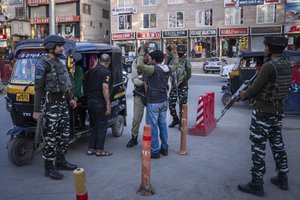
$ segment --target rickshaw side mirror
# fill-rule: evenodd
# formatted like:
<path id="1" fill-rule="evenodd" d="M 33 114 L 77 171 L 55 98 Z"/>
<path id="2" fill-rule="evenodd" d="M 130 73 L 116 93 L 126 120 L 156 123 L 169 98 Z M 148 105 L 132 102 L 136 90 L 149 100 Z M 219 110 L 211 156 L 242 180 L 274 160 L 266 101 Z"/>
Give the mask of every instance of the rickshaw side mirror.
<path id="1" fill-rule="evenodd" d="M 75 63 L 81 60 L 82 58 L 82 57 L 81 53 L 75 53 L 73 56 L 74 61 Z"/>

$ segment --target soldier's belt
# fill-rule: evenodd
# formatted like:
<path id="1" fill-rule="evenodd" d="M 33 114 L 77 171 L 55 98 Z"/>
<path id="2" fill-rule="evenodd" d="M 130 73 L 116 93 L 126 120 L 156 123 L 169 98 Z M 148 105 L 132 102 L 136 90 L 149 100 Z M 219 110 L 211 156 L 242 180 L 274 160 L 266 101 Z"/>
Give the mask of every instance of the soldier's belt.
<path id="1" fill-rule="evenodd" d="M 48 96 L 49 100 L 66 100 L 67 98 L 67 93 L 49 93 Z"/>

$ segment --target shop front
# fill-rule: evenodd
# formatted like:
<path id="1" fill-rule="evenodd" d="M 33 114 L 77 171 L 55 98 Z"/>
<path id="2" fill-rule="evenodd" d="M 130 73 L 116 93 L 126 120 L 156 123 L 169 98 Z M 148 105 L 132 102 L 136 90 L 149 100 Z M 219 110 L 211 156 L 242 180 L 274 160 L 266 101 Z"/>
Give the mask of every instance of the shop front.
<path id="1" fill-rule="evenodd" d="M 193 29 L 195 30 L 190 30 L 190 48 L 189 50 L 191 59 L 192 58 L 205 58 L 213 56 L 215 56 L 216 52 L 217 34 L 217 29 Z"/>
<path id="2" fill-rule="evenodd" d="M 166 47 L 171 44 L 174 43 L 179 44 L 183 44 L 187 46 L 187 49 L 189 49 L 188 44 L 188 30 L 177 30 L 175 31 L 162 31 L 163 45 L 162 49 L 164 53 L 165 51 L 166 53 Z M 189 52 L 186 53 L 189 54 Z"/>
<path id="3" fill-rule="evenodd" d="M 135 56 L 136 49 L 136 45 L 135 34 L 134 32 L 124 32 L 122 33 L 112 33 L 112 41 L 113 45 L 116 45 L 120 47 L 122 51 L 122 56 Z"/>
<path id="4" fill-rule="evenodd" d="M 57 27 L 56 29 L 58 34 L 70 40 L 80 41 L 80 25 L 79 27 L 80 16 L 58 16 L 60 17 L 56 17 Z M 29 20 L 32 25 L 32 37 L 35 38 L 43 38 L 49 35 L 49 18 L 33 18 Z"/>
<path id="5" fill-rule="evenodd" d="M 136 32 L 137 46 L 138 47 L 142 45 L 144 40 L 147 40 L 149 42 L 149 46 L 150 50 L 160 50 L 161 48 L 161 33 L 160 31 L 157 31 L 153 32 Z"/>
<path id="6" fill-rule="evenodd" d="M 282 35 L 283 29 L 282 30 L 282 25 L 275 25 L 277 26 L 272 26 L 254 27 L 250 27 L 251 46 L 251 51 L 263 51 L 264 49 L 264 43 L 263 45 L 264 37 L 267 36 L 278 36 Z"/>
<path id="7" fill-rule="evenodd" d="M 239 55 L 239 53 L 244 51 L 249 50 L 248 43 L 248 28 L 226 28 L 222 29 L 219 29 L 219 33 L 220 39 L 219 43 L 220 47 L 220 55 L 223 56 L 231 57 L 235 57 Z"/>
<path id="8" fill-rule="evenodd" d="M 288 47 L 286 47 L 290 50 L 292 50 L 294 47 L 294 41 L 296 37 L 300 37 L 300 25 L 294 24 L 293 25 L 289 24 L 290 25 L 285 25 L 284 33 L 288 38 Z"/>

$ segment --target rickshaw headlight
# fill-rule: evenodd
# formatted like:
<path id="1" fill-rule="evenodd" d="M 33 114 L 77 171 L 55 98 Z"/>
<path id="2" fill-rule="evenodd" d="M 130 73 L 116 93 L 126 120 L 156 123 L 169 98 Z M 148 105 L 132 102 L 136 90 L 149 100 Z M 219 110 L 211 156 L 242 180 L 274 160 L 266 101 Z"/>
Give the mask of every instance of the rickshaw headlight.
<path id="1" fill-rule="evenodd" d="M 12 110 L 12 102 L 8 100 L 6 100 L 6 108 L 8 112 L 11 112 Z"/>

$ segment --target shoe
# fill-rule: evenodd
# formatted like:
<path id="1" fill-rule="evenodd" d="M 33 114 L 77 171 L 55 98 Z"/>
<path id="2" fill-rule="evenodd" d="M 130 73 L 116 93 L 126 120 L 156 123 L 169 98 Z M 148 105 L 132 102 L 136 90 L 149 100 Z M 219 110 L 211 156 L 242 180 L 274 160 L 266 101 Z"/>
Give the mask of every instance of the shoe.
<path id="1" fill-rule="evenodd" d="M 271 183 L 272 183 L 277 186 L 281 189 L 284 190 L 288 190 L 288 178 L 286 173 L 278 173 L 277 176 L 275 176 L 271 177 Z"/>
<path id="2" fill-rule="evenodd" d="M 160 155 L 161 154 L 164 156 L 168 156 L 168 149 L 161 149 L 160 151 Z"/>
<path id="3" fill-rule="evenodd" d="M 63 179 L 64 176 L 58 171 L 57 170 L 54 165 L 53 162 L 54 161 L 49 160 L 45 160 L 44 165 L 45 169 L 45 173 L 44 173 L 46 177 L 48 177 L 54 180 L 59 180 Z"/>
<path id="4" fill-rule="evenodd" d="M 55 165 L 58 170 L 61 170 L 72 171 L 76 169 L 77 169 L 77 165 L 72 164 L 66 161 L 65 156 L 64 154 L 58 154 L 56 158 L 56 162 L 55 162 L 56 164 Z"/>
<path id="5" fill-rule="evenodd" d="M 100 157 L 103 156 L 110 156 L 114 154 L 112 153 L 107 151 L 101 150 L 97 150 L 96 152 L 96 156 Z"/>
<path id="6" fill-rule="evenodd" d="M 238 190 L 239 190 L 246 193 L 252 194 L 258 196 L 264 196 L 264 190 L 262 182 L 255 182 L 251 181 L 247 184 L 242 184 L 238 185 Z"/>
<path id="7" fill-rule="evenodd" d="M 131 140 L 127 143 L 127 148 L 130 148 L 138 144 L 137 137 L 136 135 L 136 137 L 132 135 L 132 136 Z"/>
<path id="8" fill-rule="evenodd" d="M 179 121 L 178 117 L 173 117 L 173 120 L 171 124 L 170 123 L 168 127 L 171 128 L 176 127 L 174 126 L 179 125 L 180 121 Z"/>
<path id="9" fill-rule="evenodd" d="M 151 159 L 159 159 L 160 157 L 160 153 L 159 152 L 157 153 L 151 153 Z"/>

